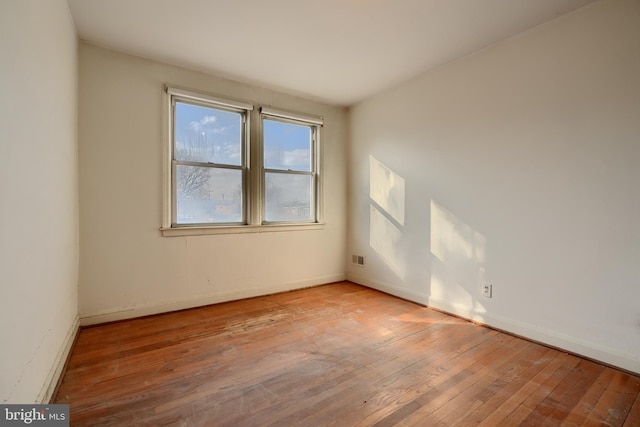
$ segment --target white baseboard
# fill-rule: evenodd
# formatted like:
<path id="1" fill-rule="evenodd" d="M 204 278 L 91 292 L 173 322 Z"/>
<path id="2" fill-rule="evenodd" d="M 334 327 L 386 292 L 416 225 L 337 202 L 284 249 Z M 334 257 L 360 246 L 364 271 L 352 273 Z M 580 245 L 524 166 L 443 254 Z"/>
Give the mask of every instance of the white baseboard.
<path id="1" fill-rule="evenodd" d="M 378 290 L 385 293 L 423 305 L 427 305 L 428 299 L 426 296 L 407 289 L 377 281 L 361 276 L 356 273 L 348 272 L 347 275 L 347 280 L 351 281 L 358 284 Z"/>
<path id="2" fill-rule="evenodd" d="M 429 298 L 428 306 L 441 311 L 448 313 L 526 338 L 544 344 L 581 356 L 626 370 L 633 373 L 640 374 L 640 359 L 636 356 L 617 352 L 592 342 L 586 341 L 548 329 L 538 327 L 499 316 L 490 315 L 473 313 L 465 307 L 454 306 L 443 300 L 436 298 Z"/>
<path id="3" fill-rule="evenodd" d="M 617 352 L 594 343 L 585 341 L 550 330 L 537 327 L 511 319 L 498 316 L 480 315 L 465 307 L 457 306 L 440 299 L 418 294 L 400 287 L 379 282 L 351 273 L 347 273 L 347 280 L 405 299 L 472 321 L 510 333 L 578 355 L 616 367 L 633 373 L 640 374 L 640 355 L 634 355 Z"/>
<path id="4" fill-rule="evenodd" d="M 346 280 L 346 276 L 342 274 L 335 274 L 302 281 L 291 282 L 263 287 L 229 291 L 179 300 L 159 302 L 92 313 L 80 314 L 80 325 L 85 326 L 163 313 L 236 300 L 277 293 Z"/>
<path id="5" fill-rule="evenodd" d="M 61 347 L 43 385 L 42 389 L 39 393 L 36 401 L 41 404 L 45 404 L 49 403 L 52 397 L 59 380 L 62 373 L 76 337 L 79 330 L 80 325 L 78 316 L 76 316 L 69 330 L 68 330 Z"/>
<path id="6" fill-rule="evenodd" d="M 464 307 L 454 306 L 443 300 L 432 298 L 398 286 L 369 279 L 349 271 L 346 275 L 338 274 L 302 281 L 221 293 L 174 301 L 161 302 L 94 313 L 81 314 L 79 324 L 84 326 L 145 316 L 247 298 L 300 289 L 307 287 L 346 280 L 423 305 L 526 338 L 635 373 L 640 373 L 640 360 L 637 356 L 620 353 L 591 342 L 584 341 L 550 330 L 540 328 L 510 319 L 485 314 L 481 316 Z M 51 389 L 42 393 L 43 397 L 52 392 L 76 333 L 69 335 L 66 341 L 64 357 L 57 358 L 61 364 L 51 376 L 55 381 L 47 383 Z"/>

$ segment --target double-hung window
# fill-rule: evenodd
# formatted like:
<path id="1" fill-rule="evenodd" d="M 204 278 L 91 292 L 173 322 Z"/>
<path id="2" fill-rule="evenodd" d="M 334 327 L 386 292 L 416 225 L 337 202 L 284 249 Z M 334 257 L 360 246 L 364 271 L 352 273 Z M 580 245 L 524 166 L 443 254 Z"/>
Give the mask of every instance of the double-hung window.
<path id="1" fill-rule="evenodd" d="M 237 225 L 246 224 L 247 218 L 248 112 L 252 109 L 252 105 L 209 97 L 175 89 L 168 89 L 171 99 L 171 150 L 172 226 L 224 225 Z"/>
<path id="2" fill-rule="evenodd" d="M 319 133 L 324 119 L 264 107 L 255 109 L 251 104 L 168 87 L 168 144 L 166 153 L 164 193 L 165 199 L 162 231 L 165 236 L 189 234 L 207 234 L 266 231 L 295 227 L 320 226 L 320 186 Z"/>
<path id="3" fill-rule="evenodd" d="M 263 164 L 263 222 L 267 224 L 272 223 L 304 222 L 311 223 L 317 222 L 318 208 L 318 137 L 321 120 L 283 112 L 273 109 L 261 108 L 262 128 Z"/>

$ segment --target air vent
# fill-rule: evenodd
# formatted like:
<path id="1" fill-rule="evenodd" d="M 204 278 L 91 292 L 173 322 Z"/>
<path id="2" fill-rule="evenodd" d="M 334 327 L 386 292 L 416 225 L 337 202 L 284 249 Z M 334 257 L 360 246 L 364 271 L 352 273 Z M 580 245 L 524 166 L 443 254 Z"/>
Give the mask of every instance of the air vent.
<path id="1" fill-rule="evenodd" d="M 356 265 L 363 266 L 365 265 L 365 257 L 360 255 L 352 255 L 352 263 Z"/>

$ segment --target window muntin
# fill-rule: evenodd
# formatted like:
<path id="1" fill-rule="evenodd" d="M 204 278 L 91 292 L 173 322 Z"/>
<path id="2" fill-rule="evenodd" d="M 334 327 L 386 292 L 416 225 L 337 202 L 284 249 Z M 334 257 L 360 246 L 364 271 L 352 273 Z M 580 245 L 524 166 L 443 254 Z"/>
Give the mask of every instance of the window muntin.
<path id="1" fill-rule="evenodd" d="M 173 201 L 172 216 L 172 227 L 200 225 L 229 225 L 246 224 L 247 189 L 246 180 L 246 110 L 230 108 L 200 100 L 194 100 L 172 95 L 172 196 Z"/>
<path id="2" fill-rule="evenodd" d="M 317 142 L 318 126 L 300 121 L 269 116 L 263 114 L 262 123 L 263 145 L 264 197 L 263 223 L 276 223 L 317 222 L 316 200 L 317 194 Z"/>

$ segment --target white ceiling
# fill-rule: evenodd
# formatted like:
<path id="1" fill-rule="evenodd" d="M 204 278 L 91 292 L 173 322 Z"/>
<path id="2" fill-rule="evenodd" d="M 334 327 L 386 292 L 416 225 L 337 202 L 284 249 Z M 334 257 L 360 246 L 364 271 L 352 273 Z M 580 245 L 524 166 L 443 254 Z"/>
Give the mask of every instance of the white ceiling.
<path id="1" fill-rule="evenodd" d="M 590 3 L 595 0 L 68 0 L 80 38 L 98 45 L 210 73 L 339 105 L 350 105 L 407 79 Z"/>

